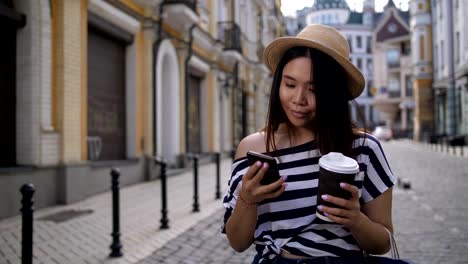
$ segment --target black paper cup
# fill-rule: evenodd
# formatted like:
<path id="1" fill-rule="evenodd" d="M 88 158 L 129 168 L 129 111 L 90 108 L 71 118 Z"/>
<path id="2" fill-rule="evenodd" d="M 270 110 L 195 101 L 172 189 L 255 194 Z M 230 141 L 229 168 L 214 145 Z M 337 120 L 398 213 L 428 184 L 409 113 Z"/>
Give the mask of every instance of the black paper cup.
<path id="1" fill-rule="evenodd" d="M 322 156 L 319 161 L 319 180 L 318 185 L 317 206 L 321 205 L 336 208 L 341 208 L 340 206 L 323 200 L 321 196 L 325 194 L 345 199 L 350 199 L 351 193 L 341 188 L 339 184 L 343 182 L 349 184 L 353 183 L 356 175 L 359 171 L 359 165 L 355 160 L 345 156 L 343 154 L 335 152 L 331 152 L 326 155 Z M 316 210 L 316 216 L 325 221 L 332 222 L 332 220 L 325 216 L 323 212 Z"/>

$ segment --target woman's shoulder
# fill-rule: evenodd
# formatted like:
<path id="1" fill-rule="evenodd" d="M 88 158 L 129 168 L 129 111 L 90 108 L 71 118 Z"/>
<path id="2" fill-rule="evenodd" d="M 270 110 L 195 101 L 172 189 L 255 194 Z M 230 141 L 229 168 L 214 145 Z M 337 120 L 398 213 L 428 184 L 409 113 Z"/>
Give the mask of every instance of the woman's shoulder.
<path id="1" fill-rule="evenodd" d="M 357 148 L 362 147 L 366 149 L 369 149 L 374 152 L 383 152 L 382 146 L 380 141 L 376 137 L 371 134 L 364 131 L 360 131 L 356 133 L 356 136 L 353 144 L 353 148 Z"/>
<path id="2" fill-rule="evenodd" d="M 266 151 L 265 142 L 265 133 L 260 131 L 247 136 L 241 140 L 238 146 L 235 159 L 238 159 L 246 156 L 247 152 L 251 150 L 254 151 L 259 152 L 261 153 Z"/>

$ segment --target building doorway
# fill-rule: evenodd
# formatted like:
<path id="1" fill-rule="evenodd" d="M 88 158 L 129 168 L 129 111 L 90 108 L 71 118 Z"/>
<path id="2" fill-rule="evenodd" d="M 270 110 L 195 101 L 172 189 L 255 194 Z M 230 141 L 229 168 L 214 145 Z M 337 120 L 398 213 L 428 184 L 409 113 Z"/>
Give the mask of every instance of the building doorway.
<path id="1" fill-rule="evenodd" d="M 0 152 L 0 167 L 15 166 L 17 162 L 16 157 L 16 47 L 17 43 L 16 38 L 17 29 L 23 27 L 25 23 L 25 16 L 16 12 L 13 8 L 13 1 L 3 0 L 0 3 L 0 21 L 2 37 L 2 41 L 0 41 L 0 124 L 2 124 L 0 131 L 0 137 L 2 141 L 2 149 Z"/>

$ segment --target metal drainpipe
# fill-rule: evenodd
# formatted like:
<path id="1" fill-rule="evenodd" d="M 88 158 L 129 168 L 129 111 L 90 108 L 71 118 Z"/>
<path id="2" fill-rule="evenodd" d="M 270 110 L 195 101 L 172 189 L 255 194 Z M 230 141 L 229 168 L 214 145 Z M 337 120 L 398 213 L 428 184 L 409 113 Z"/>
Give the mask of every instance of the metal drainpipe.
<path id="1" fill-rule="evenodd" d="M 239 142 L 234 142 L 236 141 L 237 129 L 237 118 L 236 113 L 237 115 L 236 109 L 236 105 L 238 97 L 237 95 L 238 89 L 238 66 L 239 62 L 237 60 L 234 65 L 233 84 L 231 95 L 232 96 L 231 100 L 232 106 L 232 117 L 233 127 L 232 132 L 233 130 L 232 137 L 232 150 L 234 154 L 237 148 L 237 146 Z"/>
<path id="2" fill-rule="evenodd" d="M 153 79 L 153 88 L 154 86 L 153 92 L 154 92 L 152 100 L 153 100 L 153 118 L 152 123 L 154 131 L 153 132 L 153 155 L 157 157 L 157 151 L 156 153 L 157 145 L 157 117 L 156 113 L 157 107 L 156 103 L 157 103 L 156 97 L 157 93 L 156 73 L 158 49 L 161 42 L 162 42 L 161 38 L 162 34 L 163 18 L 163 8 L 166 3 L 167 2 L 163 1 L 159 4 L 159 15 L 157 23 L 156 41 L 153 44 L 153 75 L 152 73 Z"/>
<path id="3" fill-rule="evenodd" d="M 190 26 L 189 31 L 188 51 L 184 66 L 185 70 L 185 79 L 184 77 L 185 85 L 185 151 L 187 155 L 189 147 L 188 141 L 189 137 L 188 122 L 188 113 L 189 115 L 188 106 L 189 101 L 188 90 L 189 76 L 188 72 L 189 62 L 192 56 L 193 52 L 192 46 L 193 42 L 193 29 L 199 25 L 195 23 Z"/>
<path id="4" fill-rule="evenodd" d="M 447 19 L 448 43 L 447 43 L 449 55 L 448 72 L 449 86 L 447 90 L 446 97 L 446 108 L 448 108 L 448 120 L 445 122 L 448 122 L 448 129 L 447 133 L 449 137 L 457 134 L 457 116 L 456 93 L 455 71 L 454 44 L 454 26 L 452 22 L 449 18 L 453 19 L 452 8 L 452 1 L 447 1 Z"/>

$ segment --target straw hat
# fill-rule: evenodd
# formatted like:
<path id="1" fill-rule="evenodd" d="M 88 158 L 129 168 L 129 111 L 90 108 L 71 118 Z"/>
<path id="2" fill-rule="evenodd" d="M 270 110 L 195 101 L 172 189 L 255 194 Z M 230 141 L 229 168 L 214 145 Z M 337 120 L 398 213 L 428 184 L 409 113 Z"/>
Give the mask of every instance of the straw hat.
<path id="1" fill-rule="evenodd" d="M 285 52 L 292 47 L 301 46 L 309 47 L 323 52 L 327 54 L 338 62 L 344 69 L 348 76 L 348 88 L 351 95 L 351 100 L 359 96 L 363 90 L 365 83 L 364 77 L 358 68 L 353 65 L 349 60 L 350 54 L 348 42 L 340 32 L 333 28 L 328 26 L 317 24 L 313 24 L 306 27 L 295 37 L 281 37 L 274 40 L 264 49 L 264 61 L 269 70 L 274 73 L 279 62 Z"/>

